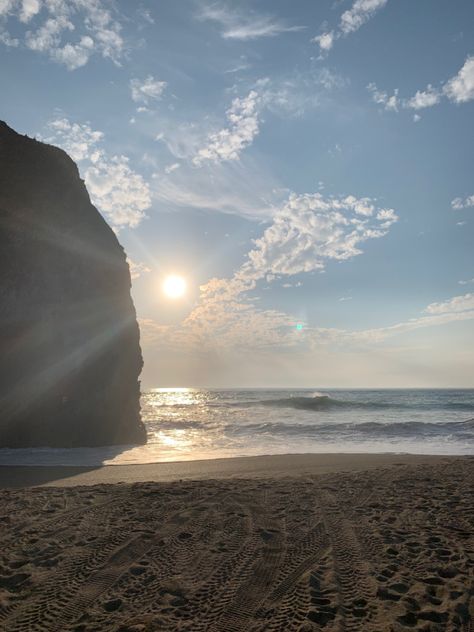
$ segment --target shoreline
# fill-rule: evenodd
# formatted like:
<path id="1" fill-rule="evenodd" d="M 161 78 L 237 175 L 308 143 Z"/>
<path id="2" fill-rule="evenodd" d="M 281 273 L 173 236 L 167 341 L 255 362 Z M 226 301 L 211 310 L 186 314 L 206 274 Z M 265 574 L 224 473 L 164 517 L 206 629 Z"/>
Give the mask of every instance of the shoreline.
<path id="1" fill-rule="evenodd" d="M 331 473 L 363 471 L 381 467 L 430 464 L 434 465 L 448 464 L 455 460 L 469 461 L 474 457 L 467 455 L 430 455 L 390 453 L 308 453 L 304 454 L 292 454 L 232 457 L 186 461 L 177 461 L 140 464 L 126 464 L 91 466 L 0 465 L 0 488 L 9 489 L 28 487 L 49 486 L 63 487 L 126 483 L 155 482 L 170 482 L 188 480 L 241 479 L 278 479 L 286 477 L 313 476 Z"/>

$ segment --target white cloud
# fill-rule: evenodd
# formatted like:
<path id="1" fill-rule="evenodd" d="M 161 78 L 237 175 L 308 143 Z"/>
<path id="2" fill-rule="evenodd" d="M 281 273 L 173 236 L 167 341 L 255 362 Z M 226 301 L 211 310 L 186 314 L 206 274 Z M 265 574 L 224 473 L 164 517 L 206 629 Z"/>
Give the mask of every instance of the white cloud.
<path id="1" fill-rule="evenodd" d="M 138 103 L 143 103 L 146 105 L 153 101 L 160 100 L 163 93 L 167 85 L 167 82 L 156 80 L 152 75 L 148 75 L 145 80 L 140 80 L 135 78 L 130 81 L 131 95 L 133 100 Z"/>
<path id="2" fill-rule="evenodd" d="M 66 44 L 63 48 L 58 48 L 51 53 L 53 58 L 57 61 L 66 65 L 69 70 L 73 70 L 87 64 L 94 47 L 94 41 L 88 36 L 83 36 L 78 44 Z"/>
<path id="3" fill-rule="evenodd" d="M 391 96 L 386 92 L 380 91 L 374 83 L 369 83 L 367 88 L 372 95 L 372 100 L 376 103 L 383 106 L 384 109 L 390 111 L 398 111 L 401 104 L 398 94 L 400 92 L 396 88 Z"/>
<path id="4" fill-rule="evenodd" d="M 242 150 L 250 144 L 259 131 L 259 108 L 262 100 L 256 91 L 252 89 L 246 97 L 234 99 L 226 114 L 229 126 L 209 135 L 206 146 L 199 150 L 192 161 L 197 167 L 207 161 L 218 162 L 232 160 L 237 160 Z"/>
<path id="5" fill-rule="evenodd" d="M 376 12 L 383 8 L 387 3 L 388 0 L 356 0 L 351 8 L 343 13 L 340 20 L 340 30 L 346 35 L 357 30 L 374 16 Z"/>
<path id="6" fill-rule="evenodd" d="M 474 194 L 468 196 L 465 198 L 458 197 L 452 200 L 451 205 L 453 210 L 460 210 L 474 207 Z"/>
<path id="7" fill-rule="evenodd" d="M 8 46 L 17 45 L 21 42 L 32 51 L 47 55 L 54 61 L 64 65 L 71 71 L 85 65 L 94 54 L 99 54 L 104 58 L 110 59 L 118 65 L 124 49 L 124 44 L 121 34 L 121 25 L 113 18 L 111 10 L 104 8 L 104 3 L 98 0 L 3 0 L 0 6 L 0 17 L 2 21 L 0 33 L 0 42 Z M 28 30 L 13 39 L 8 28 L 15 21 Z"/>
<path id="8" fill-rule="evenodd" d="M 332 49 L 336 40 L 346 36 L 356 31 L 373 17 L 380 10 L 387 4 L 388 0 L 355 0 L 351 8 L 342 13 L 338 27 L 338 30 L 333 30 L 325 32 L 318 36 L 314 37 L 311 41 L 318 44 L 322 53 L 326 53 Z"/>
<path id="9" fill-rule="evenodd" d="M 120 155 L 107 158 L 103 157 L 85 171 L 85 182 L 93 202 L 97 207 L 116 228 L 127 226 L 131 228 L 137 227 L 146 216 L 145 212 L 151 205 L 151 198 L 149 188 L 142 176 L 131 169 L 129 165 L 129 158 Z"/>
<path id="10" fill-rule="evenodd" d="M 20 20 L 25 23 L 30 21 L 41 9 L 41 5 L 39 0 L 22 0 L 21 7 Z"/>
<path id="11" fill-rule="evenodd" d="M 82 124 L 72 123 L 66 118 L 54 119 L 48 123 L 48 132 L 52 135 L 44 139 L 47 142 L 58 145 L 68 153 L 74 161 L 80 161 L 89 160 L 93 163 L 101 153 L 96 153 L 98 144 L 103 140 L 104 136 L 102 132 L 93 130 L 88 123 Z"/>
<path id="12" fill-rule="evenodd" d="M 448 80 L 439 90 L 430 84 L 423 90 L 418 90 L 413 97 L 406 99 L 399 98 L 397 88 L 391 97 L 387 92 L 378 89 L 375 83 L 370 83 L 367 87 L 372 96 L 372 100 L 376 103 L 383 106 L 386 110 L 398 111 L 400 107 L 406 109 L 412 109 L 417 111 L 421 109 L 432 107 L 440 103 L 443 96 L 456 103 L 464 103 L 474 99 L 474 55 L 467 58 L 463 66 L 455 77 Z M 416 115 L 412 118 L 416 122 L 420 120 L 420 116 Z"/>
<path id="13" fill-rule="evenodd" d="M 232 213 L 251 218 L 270 218 L 271 222 L 248 255 L 247 260 L 231 279 L 214 280 L 213 287 L 219 289 L 219 297 L 230 294 L 233 298 L 226 301 L 226 309 L 217 318 L 216 314 L 218 299 L 209 302 L 210 291 L 205 286 L 202 298 L 205 306 L 194 312 L 185 329 L 194 341 L 201 337 L 189 333 L 189 322 L 199 323 L 207 312 L 212 312 L 212 325 L 202 325 L 210 334 L 223 326 L 215 320 L 238 322 L 240 332 L 247 332 L 251 325 L 241 321 L 246 318 L 255 325 L 265 323 L 265 335 L 258 340 L 268 340 L 268 336 L 280 339 L 283 322 L 291 339 L 294 334 L 291 316 L 281 314 L 276 318 L 278 334 L 272 324 L 273 315 L 264 314 L 241 297 L 261 279 L 274 280 L 278 277 L 323 269 L 329 260 L 342 261 L 362 253 L 361 246 L 364 241 L 384 236 L 394 222 L 398 219 L 393 209 L 381 208 L 370 198 L 353 196 L 324 198 L 320 193 L 309 195 L 291 195 L 287 201 L 278 203 L 278 198 L 284 192 L 275 186 L 271 200 L 265 199 L 262 193 L 265 189 L 259 179 L 253 180 L 257 172 L 251 165 L 244 165 L 239 161 L 227 161 L 202 167 L 211 170 L 207 178 L 186 166 L 168 175 L 156 174 L 154 198 L 168 206 L 191 207 Z M 239 333 L 239 344 L 244 344 Z M 170 330 L 165 333 L 169 340 Z M 266 190 L 269 185 L 265 177 Z"/>
<path id="14" fill-rule="evenodd" d="M 17 38 L 13 38 L 4 30 L 3 29 L 0 23 L 0 44 L 2 44 L 8 47 L 18 47 L 20 43 L 18 39 Z"/>
<path id="15" fill-rule="evenodd" d="M 465 312 L 470 310 L 474 310 L 474 294 L 469 293 L 460 296 L 456 296 L 445 302 L 429 304 L 425 311 L 430 314 L 444 314 L 448 313 L 451 314 L 461 312 Z"/>
<path id="16" fill-rule="evenodd" d="M 292 324 L 294 320 L 285 313 L 275 310 L 263 310 L 258 308 L 246 296 L 246 292 L 252 290 L 252 285 L 234 279 L 220 279 L 214 278 L 200 287 L 200 295 L 198 303 L 183 322 L 175 326 L 164 326 L 151 320 L 140 321 L 140 328 L 145 341 L 161 348 L 188 354 L 197 353 L 220 354 L 261 350 L 272 350 L 293 345 L 293 340 L 297 332 Z"/>
<path id="17" fill-rule="evenodd" d="M 296 26 L 289 26 L 271 16 L 265 15 L 258 15 L 254 13 L 245 13 L 232 7 L 218 2 L 214 2 L 216 3 L 204 5 L 197 15 L 198 19 L 216 22 L 221 28 L 221 34 L 224 39 L 233 39 L 246 41 L 263 37 L 271 37 L 279 35 L 285 32 L 290 32 L 299 31 L 306 27 Z"/>
<path id="18" fill-rule="evenodd" d="M 404 107 L 405 107 L 417 110 L 426 108 L 431 107 L 439 103 L 441 98 L 441 94 L 434 88 L 429 84 L 425 91 L 417 91 L 413 97 L 409 99 L 405 102 Z"/>
<path id="19" fill-rule="evenodd" d="M 255 242 L 255 248 L 248 253 L 248 260 L 237 274 L 242 278 L 260 279 L 270 275 L 292 275 L 324 269 L 328 260 L 342 261 L 361 254 L 360 244 L 370 239 L 379 238 L 387 234 L 389 228 L 398 219 L 393 209 L 378 209 L 369 198 L 357 198 L 353 196 L 342 198 L 324 198 L 320 193 L 299 195 L 293 193 L 281 209 L 274 215 L 272 223 Z"/>
<path id="20" fill-rule="evenodd" d="M 444 94 L 451 100 L 457 103 L 463 103 L 474 99 L 474 56 L 469 56 L 466 60 L 463 66 L 455 77 L 451 78 L 443 87 Z"/>
<path id="21" fill-rule="evenodd" d="M 165 169 L 165 173 L 168 175 L 174 171 L 180 168 L 180 163 L 173 163 L 171 164 L 166 166 Z"/>
<path id="22" fill-rule="evenodd" d="M 75 161 L 79 162 L 92 202 L 107 219 L 116 230 L 124 226 L 135 227 L 146 217 L 145 212 L 151 205 L 151 196 L 149 187 L 141 175 L 131 169 L 128 158 L 122 155 L 109 155 L 102 146 L 104 136 L 102 132 L 92 130 L 89 124 L 83 124 L 71 123 L 66 117 L 51 121 L 48 125 L 48 134 L 44 141 L 58 146 L 65 150 Z"/>
<path id="23" fill-rule="evenodd" d="M 318 44 L 322 51 L 326 52 L 332 49 L 335 39 L 335 35 L 333 31 L 329 31 L 313 38 L 311 41 Z"/>
<path id="24" fill-rule="evenodd" d="M 458 284 L 463 285 L 474 284 L 474 276 L 473 278 L 465 280 L 462 280 L 458 281 Z"/>
<path id="25" fill-rule="evenodd" d="M 382 106 L 385 110 L 390 111 L 398 112 L 401 108 L 418 110 L 434 106 L 440 102 L 442 94 L 429 84 L 424 91 L 417 91 L 414 96 L 408 99 L 404 99 L 400 98 L 398 89 L 395 89 L 391 95 L 384 91 L 378 89 L 375 83 L 371 82 L 367 86 L 368 91 L 372 94 L 372 101 Z M 414 114 L 414 122 L 419 120 L 421 116 Z"/>
<path id="26" fill-rule="evenodd" d="M 262 112 L 266 109 L 285 117 L 302 115 L 310 108 L 318 107 L 323 98 L 327 100 L 330 92 L 343 87 L 348 83 L 346 79 L 326 68 L 320 68 L 316 71 L 304 74 L 296 73 L 291 77 L 275 80 L 265 77 L 256 81 L 246 96 L 234 98 L 231 105 L 226 112 L 227 125 L 220 130 L 209 133 L 205 140 L 200 139 L 197 126 L 193 124 L 184 124 L 166 134 L 167 146 L 175 156 L 181 158 L 187 157 L 194 152 L 193 161 L 194 166 L 202 166 L 205 162 L 217 163 L 238 160 L 243 150 L 250 146 L 259 132 Z"/>
<path id="27" fill-rule="evenodd" d="M 144 274 L 151 272 L 151 269 L 142 262 L 134 262 L 131 258 L 127 257 L 127 262 L 129 266 L 131 278 L 133 280 L 139 278 Z"/>
<path id="28" fill-rule="evenodd" d="M 234 354 L 244 355 L 250 351 L 253 360 L 257 351 L 272 354 L 273 362 L 282 362 L 283 358 L 289 358 L 288 352 L 299 361 L 307 354 L 314 360 L 314 352 L 320 354 L 325 347 L 333 351 L 343 349 L 344 353 L 376 350 L 377 346 L 397 336 L 402 336 L 423 328 L 436 327 L 474 319 L 474 309 L 466 301 L 462 309 L 455 299 L 447 302 L 442 312 L 419 316 L 388 326 L 363 330 L 351 330 L 313 326 L 306 323 L 305 327 L 297 329 L 296 325 L 302 321 L 299 317 L 279 311 L 263 309 L 256 305 L 248 294 L 255 288 L 254 282 L 235 277 L 231 279 L 213 279 L 200 287 L 200 295 L 198 303 L 183 322 L 174 326 L 167 326 L 150 320 L 140 321 L 142 338 L 148 346 L 186 355 L 207 353 L 229 358 Z M 347 301 L 351 297 L 341 297 Z"/>
<path id="29" fill-rule="evenodd" d="M 248 256 L 247 262 L 229 279 L 213 279 L 201 286 L 199 300 L 181 324 L 165 325 L 149 320 L 139 322 L 147 348 L 181 354 L 187 358 L 207 356 L 203 366 L 207 366 L 210 359 L 231 363 L 251 352 L 253 360 L 260 354 L 271 354 L 272 362 L 286 362 L 285 357 L 297 361 L 323 349 L 351 351 L 358 353 L 362 349 L 370 352 L 389 339 L 421 329 L 474 319 L 474 294 L 455 297 L 444 303 L 432 303 L 418 316 L 389 326 L 355 331 L 306 325 L 303 329 L 295 327 L 302 318 L 281 311 L 261 308 L 253 295 L 259 280 L 275 281 L 281 276 L 321 269 L 329 260 L 342 261 L 361 253 L 360 245 L 365 240 L 384 236 L 397 218 L 392 209 L 378 208 L 372 199 L 352 196 L 325 199 L 320 194 L 306 195 L 293 194 L 280 210 Z M 340 301 L 350 300 L 351 296 L 341 296 Z M 281 285 L 287 289 L 292 283 L 286 282 Z"/>

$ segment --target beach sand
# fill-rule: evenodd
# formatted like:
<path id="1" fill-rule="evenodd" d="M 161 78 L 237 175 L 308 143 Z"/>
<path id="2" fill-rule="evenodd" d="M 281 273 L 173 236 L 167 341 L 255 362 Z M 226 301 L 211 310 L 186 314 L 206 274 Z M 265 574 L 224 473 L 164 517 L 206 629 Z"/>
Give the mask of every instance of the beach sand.
<path id="1" fill-rule="evenodd" d="M 10 632 L 55 631 L 60 632 L 231 631 L 322 631 L 398 632 L 407 631 L 472 632 L 474 628 L 474 458 L 465 457 L 423 457 L 391 455 L 296 455 L 102 468 L 0 468 L 0 629 Z"/>

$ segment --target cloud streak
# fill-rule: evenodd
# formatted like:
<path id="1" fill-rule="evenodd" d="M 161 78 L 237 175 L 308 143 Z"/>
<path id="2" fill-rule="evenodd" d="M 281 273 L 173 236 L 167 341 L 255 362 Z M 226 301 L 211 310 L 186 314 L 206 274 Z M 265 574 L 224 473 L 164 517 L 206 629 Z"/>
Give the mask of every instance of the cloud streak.
<path id="1" fill-rule="evenodd" d="M 157 80 L 151 75 L 149 75 L 143 80 L 136 78 L 131 79 L 130 83 L 131 95 L 133 101 L 137 103 L 147 105 L 151 102 L 160 100 L 164 91 L 167 86 L 167 82 Z"/>
<path id="2" fill-rule="evenodd" d="M 397 112 L 401 109 L 409 109 L 417 111 L 438 105 L 445 98 L 457 104 L 465 103 L 474 99 L 474 57 L 470 56 L 466 60 L 464 64 L 457 74 L 444 83 L 439 89 L 430 84 L 423 90 L 416 91 L 415 95 L 409 98 L 401 98 L 399 95 L 399 90 L 395 89 L 391 95 L 385 91 L 378 89 L 375 83 L 369 83 L 367 87 L 372 96 L 373 101 L 388 111 L 393 111 Z"/>
<path id="3" fill-rule="evenodd" d="M 330 31 L 325 32 L 313 38 L 312 41 L 319 45 L 320 49 L 323 54 L 328 53 L 333 47 L 335 43 L 339 38 L 347 36 L 355 32 L 376 15 L 376 13 L 386 6 L 388 0 L 355 0 L 351 8 L 343 12 L 340 18 L 338 28 Z"/>
<path id="4" fill-rule="evenodd" d="M 273 81 L 267 77 L 258 79 L 245 97 L 235 97 L 226 112 L 227 125 L 209 134 L 203 144 L 195 150 L 193 160 L 194 166 L 201 166 L 207 162 L 218 163 L 228 161 L 238 160 L 243 150 L 251 146 L 254 140 L 259 135 L 262 113 L 267 109 L 281 116 L 301 116 L 307 109 L 319 106 L 322 99 L 335 90 L 343 87 L 347 84 L 347 80 L 325 68 L 304 75 L 297 73 L 293 76 Z M 197 130 L 188 125 L 183 131 L 188 132 L 187 144 Z"/>
<path id="5" fill-rule="evenodd" d="M 208 136 L 207 145 L 199 150 L 193 161 L 196 166 L 200 166 L 207 161 L 218 162 L 238 159 L 241 151 L 252 143 L 259 130 L 259 111 L 262 100 L 256 91 L 252 89 L 246 97 L 234 99 L 231 106 L 226 113 L 228 126 Z"/>
<path id="6" fill-rule="evenodd" d="M 461 210 L 469 208 L 474 208 L 474 194 L 468 196 L 464 198 L 458 197 L 454 198 L 451 203 L 452 210 Z"/>
<path id="7" fill-rule="evenodd" d="M 254 12 L 248 14 L 236 9 L 225 4 L 216 2 L 216 3 L 204 5 L 198 13 L 197 18 L 202 21 L 211 21 L 217 23 L 221 30 L 221 36 L 226 39 L 246 41 L 266 37 L 273 37 L 288 32 L 296 32 L 306 28 L 301 26 L 290 26 L 270 15 L 259 15 Z"/>

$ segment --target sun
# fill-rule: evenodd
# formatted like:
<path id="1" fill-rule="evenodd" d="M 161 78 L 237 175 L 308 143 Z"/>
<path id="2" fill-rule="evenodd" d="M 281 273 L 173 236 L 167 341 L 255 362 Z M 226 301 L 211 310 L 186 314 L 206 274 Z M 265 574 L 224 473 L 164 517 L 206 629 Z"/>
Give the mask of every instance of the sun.
<path id="1" fill-rule="evenodd" d="M 163 286 L 163 290 L 165 294 L 168 298 L 175 299 L 182 297 L 185 294 L 187 285 L 185 280 L 183 277 L 176 275 L 169 275 L 164 281 Z"/>

